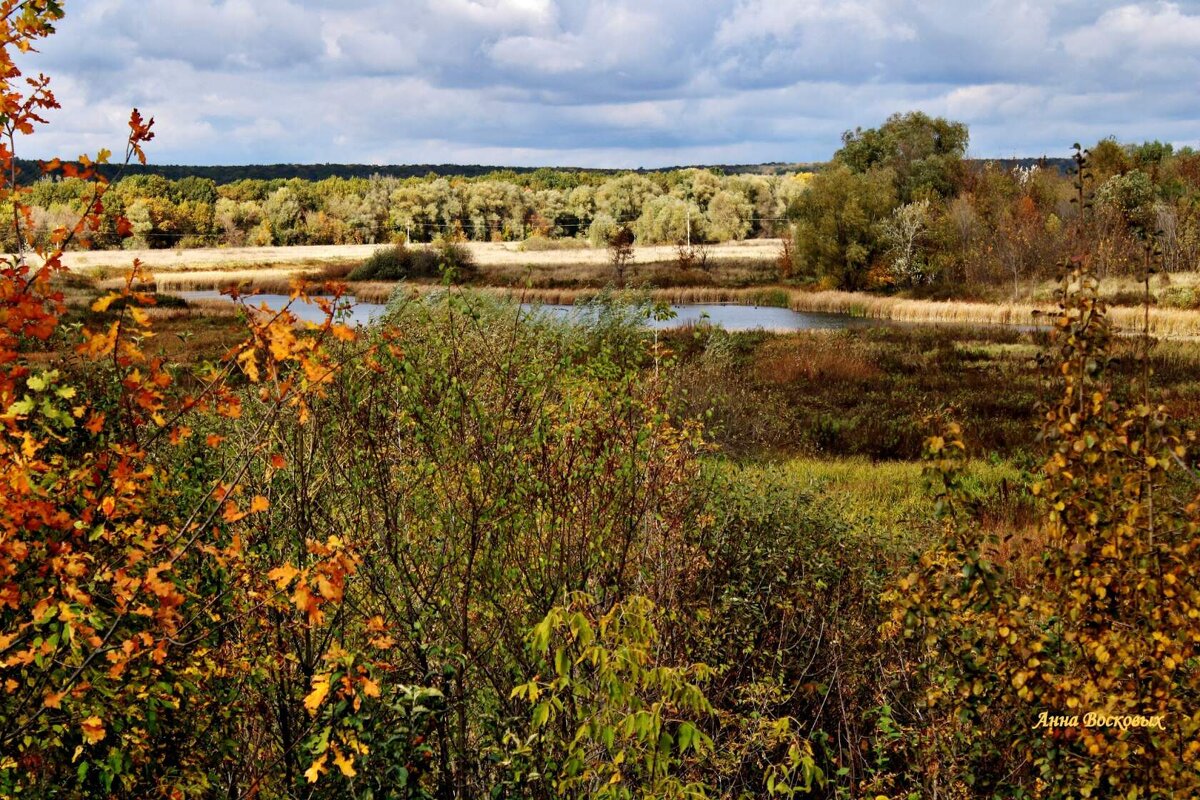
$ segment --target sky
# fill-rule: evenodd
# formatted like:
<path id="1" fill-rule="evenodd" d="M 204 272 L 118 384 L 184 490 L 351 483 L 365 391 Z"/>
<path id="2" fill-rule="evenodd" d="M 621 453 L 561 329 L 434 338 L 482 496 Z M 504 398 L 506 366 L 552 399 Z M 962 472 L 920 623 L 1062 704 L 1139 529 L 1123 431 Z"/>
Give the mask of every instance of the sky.
<path id="1" fill-rule="evenodd" d="M 1200 1 L 1008 0 L 338 0 L 66 0 L 67 17 L 23 68 L 50 74 L 62 109 L 50 114 L 51 125 L 18 150 L 25 157 L 73 156 L 107 147 L 119 152 L 131 107 L 156 118 L 157 139 L 148 147 L 152 162 L 170 164 L 331 163 L 435 163 L 623 168 L 827 160 L 848 128 L 877 126 L 891 113 L 918 109 L 970 124 L 972 157 L 1066 156 L 1073 141 L 1093 142 L 1105 136 L 1200 146 Z"/>

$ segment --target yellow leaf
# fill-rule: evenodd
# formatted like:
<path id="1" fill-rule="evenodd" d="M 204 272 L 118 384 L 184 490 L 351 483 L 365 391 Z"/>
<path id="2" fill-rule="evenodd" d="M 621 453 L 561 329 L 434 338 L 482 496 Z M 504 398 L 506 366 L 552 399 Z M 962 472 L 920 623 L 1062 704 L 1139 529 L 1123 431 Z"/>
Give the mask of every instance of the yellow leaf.
<path id="1" fill-rule="evenodd" d="M 94 312 L 101 313 L 106 311 L 113 302 L 122 296 L 118 293 L 109 293 L 103 297 L 99 298 L 92 304 L 91 309 Z"/>
<path id="2" fill-rule="evenodd" d="M 335 746 L 334 751 L 334 762 L 344 776 L 352 778 L 357 774 L 353 766 L 354 759 L 353 755 L 346 757 Z"/>
<path id="3" fill-rule="evenodd" d="M 315 760 L 309 768 L 305 771 L 304 776 L 309 783 L 315 783 L 321 774 L 325 772 L 325 763 L 327 759 L 327 754 Z"/>
<path id="4" fill-rule="evenodd" d="M 102 721 L 98 716 L 92 716 L 85 719 L 81 722 L 81 728 L 84 736 L 90 744 L 94 744 L 104 739 L 106 735 L 106 731 Z"/>
<path id="5" fill-rule="evenodd" d="M 269 508 L 270 504 L 269 500 L 260 494 L 252 499 L 250 507 L 250 513 L 257 513 L 265 511 Z"/>
<path id="6" fill-rule="evenodd" d="M 304 701 L 304 705 L 310 714 L 315 715 L 316 711 L 330 691 L 330 684 L 328 674 L 323 676 L 315 676 L 313 680 L 313 690 L 306 697 Z"/>
<path id="7" fill-rule="evenodd" d="M 285 564 L 268 572 L 268 579 L 274 582 L 278 589 L 284 589 L 299 572 L 299 570 L 289 564 Z"/>
<path id="8" fill-rule="evenodd" d="M 368 678 L 363 678 L 362 683 L 363 693 L 369 697 L 380 697 L 380 689 L 378 684 Z"/>

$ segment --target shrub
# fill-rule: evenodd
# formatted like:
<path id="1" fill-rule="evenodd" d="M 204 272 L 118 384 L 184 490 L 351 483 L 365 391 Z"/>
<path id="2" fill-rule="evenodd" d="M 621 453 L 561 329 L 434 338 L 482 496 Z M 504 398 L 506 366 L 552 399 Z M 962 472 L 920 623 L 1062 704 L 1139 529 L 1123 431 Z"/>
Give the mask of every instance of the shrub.
<path id="1" fill-rule="evenodd" d="M 349 274 L 349 280 L 358 281 L 376 280 L 388 281 L 439 278 L 448 270 L 456 281 L 473 278 L 477 273 L 475 262 L 468 248 L 460 243 L 445 241 L 432 246 L 413 248 L 398 244 L 379 249 Z"/>
<path id="2" fill-rule="evenodd" d="M 972 507 L 959 491 L 962 440 L 956 425 L 928 441 L 930 477 L 946 510 L 956 513 L 946 539 L 891 591 L 897 629 L 926 648 L 923 674 L 931 711 L 919 724 L 928 759 L 940 768 L 923 779 L 925 795 L 939 794 L 957 781 L 970 785 L 976 796 L 1104 797 L 1195 797 L 1200 789 L 1200 640 L 1197 636 L 1200 509 L 1195 482 L 1195 432 L 1179 430 L 1149 397 L 1149 339 L 1145 338 L 1137 356 L 1147 366 L 1132 392 L 1107 374 L 1115 350 L 1104 304 L 1097 299 L 1097 282 L 1082 262 L 1064 279 L 1043 421 L 1046 460 L 1033 493 L 1043 499 L 1042 548 L 1028 563 L 1008 564 L 1001 554 L 1013 546 L 957 514 Z M 1157 724 L 1114 727 L 1094 720 L 1157 720 Z M 1020 567 L 1034 567 L 1036 580 L 1019 580 Z"/>
<path id="3" fill-rule="evenodd" d="M 448 239 L 444 239 L 434 244 L 434 251 L 438 257 L 438 270 L 449 270 L 456 282 L 466 282 L 478 276 L 478 269 L 470 249 L 464 244 Z"/>
<path id="4" fill-rule="evenodd" d="M 520 250 L 526 252 L 535 252 L 585 249 L 589 246 L 587 241 L 576 238 L 561 238 L 555 239 L 544 236 L 532 236 L 521 243 Z"/>

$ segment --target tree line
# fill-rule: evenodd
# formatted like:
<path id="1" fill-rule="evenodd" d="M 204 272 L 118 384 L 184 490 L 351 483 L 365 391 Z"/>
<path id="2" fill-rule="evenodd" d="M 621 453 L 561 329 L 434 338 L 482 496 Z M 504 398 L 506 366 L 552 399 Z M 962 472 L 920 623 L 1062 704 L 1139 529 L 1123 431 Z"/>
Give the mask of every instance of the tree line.
<path id="1" fill-rule="evenodd" d="M 688 239 L 718 241 L 777 234 L 790 204 L 803 188 L 807 175 L 723 175 L 699 168 L 653 174 L 625 173 L 614 176 L 581 172 L 495 173 L 483 178 L 448 177 L 400 178 L 378 175 L 367 178 L 330 177 L 320 181 L 244 179 L 223 185 L 196 175 L 173 180 L 157 175 L 129 175 L 114 183 L 105 199 L 100 228 L 88 236 L 88 244 L 101 248 L 176 248 L 180 247 L 357 244 L 386 243 L 401 235 L 416 243 L 443 237 L 480 241 L 511 241 L 532 237 L 589 239 L 603 245 L 614 229 L 629 224 L 645 244 Z M 31 186 L 28 200 L 33 209 L 32 237 L 43 242 L 55 228 L 77 215 L 90 199 L 86 182 L 71 178 L 45 178 Z M 131 221 L 133 236 L 122 241 L 115 224 L 123 216 Z"/>
<path id="2" fill-rule="evenodd" d="M 551 169 L 491 171 L 480 176 L 428 174 L 420 177 L 331 175 L 320 180 L 246 178 L 224 183 L 198 175 L 130 174 L 112 183 L 96 228 L 79 242 L 97 248 L 165 248 L 425 242 L 439 240 L 500 241 L 574 239 L 602 246 L 627 227 L 638 244 L 691 244 L 777 236 L 786 239 L 780 278 L 796 282 L 848 289 L 998 286 L 1045 278 L 1081 236 L 1095 253 L 1098 276 L 1125 274 L 1138 267 L 1142 243 L 1151 240 L 1162 250 L 1166 271 L 1194 270 L 1200 260 L 1200 153 L 1157 141 L 1126 145 L 1108 137 L 1089 148 L 1089 192 L 1081 206 L 1060 159 L 981 161 L 966 158 L 970 131 L 961 123 L 914 112 L 894 115 L 877 128 L 849 130 L 831 161 L 815 172 L 734 173 L 704 168 L 622 173 Z M 46 242 L 54 229 L 77 216 L 90 200 L 87 183 L 74 177 L 47 176 L 32 184 L 27 199 L 33 215 L 28 237 Z M 122 238 L 116 224 L 128 218 L 134 235 Z"/>
<path id="3" fill-rule="evenodd" d="M 1080 244 L 1093 253 L 1098 277 L 1131 274 L 1144 265 L 1144 244 L 1150 242 L 1161 250 L 1165 271 L 1195 270 L 1200 263 L 1200 152 L 1157 141 L 1125 145 L 1110 137 L 1087 149 L 1087 191 L 1081 200 L 1070 177 L 1055 163 L 970 162 L 964 158 L 970 137 L 966 125 L 916 112 L 892 116 L 878 128 L 846 132 L 842 148 L 787 209 L 792 233 L 786 266 L 792 277 L 839 288 L 998 286 L 1051 277 L 1057 264 Z"/>
<path id="4" fill-rule="evenodd" d="M 351 178 L 369 178 L 376 175 L 401 178 L 467 177 L 474 178 L 502 175 L 516 175 L 521 180 L 538 181 L 558 173 L 578 173 L 610 177 L 625 171 L 650 174 L 674 171 L 685 167 L 638 168 L 631 170 L 562 167 L 558 168 L 460 164 L 392 164 L 293 163 L 226 165 L 149 164 L 122 165 L 100 165 L 96 172 L 112 182 L 125 175 L 156 175 L 172 180 L 188 177 L 208 178 L 219 184 L 231 183 L 242 180 L 282 180 L 299 179 L 316 182 L 330 177 Z M 696 168 L 728 174 L 783 174 L 814 169 L 817 165 L 805 163 L 781 162 L 767 162 L 755 164 L 690 165 Z M 18 170 L 17 181 L 22 184 L 34 183 L 41 175 L 42 161 L 18 158 L 14 162 Z"/>

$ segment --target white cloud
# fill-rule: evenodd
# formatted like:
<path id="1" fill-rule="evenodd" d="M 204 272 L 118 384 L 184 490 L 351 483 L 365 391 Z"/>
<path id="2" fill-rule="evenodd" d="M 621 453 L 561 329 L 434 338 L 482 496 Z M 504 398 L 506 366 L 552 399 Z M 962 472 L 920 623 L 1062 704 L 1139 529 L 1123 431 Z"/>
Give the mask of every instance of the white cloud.
<path id="1" fill-rule="evenodd" d="M 465 161 L 631 166 L 692 162 L 825 159 L 836 149 L 843 129 L 877 124 L 891 112 L 918 108 L 971 123 L 975 155 L 1062 153 L 1069 142 L 1106 135 L 1194 141 L 1200 137 L 1200 112 L 1194 102 L 1200 75 L 1200 11 L 1191 3 L 1054 0 L 725 0 L 213 0 L 91 0 L 69 10 L 58 32 L 28 64 L 55 77 L 63 107 L 31 155 L 73 154 L 121 143 L 130 106 L 137 106 L 160 121 L 150 155 L 159 162 L 340 161 L 408 162 Z"/>
<path id="2" fill-rule="evenodd" d="M 1107 11 L 1092 24 L 1071 32 L 1063 38 L 1065 50 L 1080 68 L 1092 72 L 1095 82 L 1173 81 L 1200 79 L 1200 13 L 1186 14 L 1177 3 L 1163 3 L 1127 5 Z"/>

